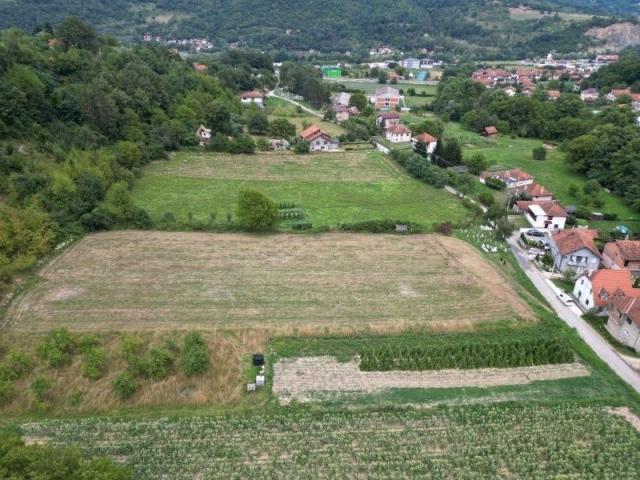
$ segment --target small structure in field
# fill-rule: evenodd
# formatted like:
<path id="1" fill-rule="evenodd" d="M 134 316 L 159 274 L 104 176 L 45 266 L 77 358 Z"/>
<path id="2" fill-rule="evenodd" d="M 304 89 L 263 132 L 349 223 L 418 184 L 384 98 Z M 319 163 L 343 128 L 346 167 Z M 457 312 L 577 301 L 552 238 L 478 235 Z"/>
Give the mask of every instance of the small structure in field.
<path id="1" fill-rule="evenodd" d="M 201 146 L 208 144 L 211 138 L 211 129 L 206 128 L 204 125 L 200 125 L 197 130 L 196 133 L 196 137 L 198 141 Z"/>
<path id="2" fill-rule="evenodd" d="M 498 129 L 494 126 L 488 126 L 484 128 L 483 132 L 484 136 L 488 137 L 489 138 L 493 138 L 497 137 L 498 133 Z"/>
<path id="3" fill-rule="evenodd" d="M 254 91 L 245 92 L 240 95 L 240 100 L 243 105 L 250 105 L 252 104 L 262 108 L 264 105 L 264 93 L 255 89 Z"/>
<path id="4" fill-rule="evenodd" d="M 285 151 L 289 150 L 290 146 L 290 142 L 284 139 L 272 139 L 270 142 L 271 149 L 275 151 Z"/>

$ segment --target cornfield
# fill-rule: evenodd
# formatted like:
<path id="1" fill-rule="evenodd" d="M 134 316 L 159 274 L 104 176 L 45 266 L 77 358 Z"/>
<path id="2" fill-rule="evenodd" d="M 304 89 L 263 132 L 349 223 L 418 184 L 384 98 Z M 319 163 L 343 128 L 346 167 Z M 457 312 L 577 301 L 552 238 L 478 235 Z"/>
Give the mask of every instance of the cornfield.
<path id="1" fill-rule="evenodd" d="M 640 435 L 623 419 L 609 413 L 602 407 L 584 407 L 566 403 L 547 406 L 499 405 L 458 407 L 431 411 L 408 410 L 322 412 L 294 409 L 285 414 L 126 420 L 115 419 L 54 420 L 23 425 L 24 434 L 34 441 L 45 440 L 55 443 L 75 446 L 89 454 L 110 456 L 133 465 L 135 479 L 250 478 L 418 478 L 492 479 L 499 478 L 537 479 L 550 478 L 612 479 L 640 479 Z"/>

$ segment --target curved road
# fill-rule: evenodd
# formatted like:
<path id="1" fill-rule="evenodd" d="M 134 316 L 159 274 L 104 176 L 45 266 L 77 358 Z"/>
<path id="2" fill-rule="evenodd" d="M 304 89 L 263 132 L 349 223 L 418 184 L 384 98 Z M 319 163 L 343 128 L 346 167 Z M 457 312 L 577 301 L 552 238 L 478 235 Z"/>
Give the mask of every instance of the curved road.
<path id="1" fill-rule="evenodd" d="M 600 336 L 581 316 L 572 309 L 562 304 L 540 271 L 532 266 L 527 256 L 517 243 L 518 233 L 507 239 L 511 249 L 519 264 L 527 276 L 552 307 L 560 318 L 570 327 L 576 329 L 579 335 L 612 370 L 640 394 L 640 374 L 631 368 L 620 356 L 607 341 Z"/>

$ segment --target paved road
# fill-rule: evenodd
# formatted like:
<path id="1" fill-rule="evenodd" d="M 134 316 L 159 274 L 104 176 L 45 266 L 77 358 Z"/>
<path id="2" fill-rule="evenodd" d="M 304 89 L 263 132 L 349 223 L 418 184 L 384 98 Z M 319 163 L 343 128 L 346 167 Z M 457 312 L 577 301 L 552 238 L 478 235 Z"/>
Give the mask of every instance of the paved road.
<path id="1" fill-rule="evenodd" d="M 300 107 L 303 110 L 319 118 L 324 118 L 323 114 L 308 107 L 296 101 L 279 94 L 275 90 L 267 93 L 267 96 L 281 99 L 288 102 Z"/>
<path id="2" fill-rule="evenodd" d="M 540 271 L 531 264 L 527 256 L 517 244 L 518 234 L 514 234 L 508 242 L 518 262 L 528 277 L 564 322 L 572 328 L 576 329 L 580 336 L 609 367 L 640 394 L 640 374 L 631 368 L 607 342 L 585 321 L 573 309 L 562 304 L 549 284 Z"/>

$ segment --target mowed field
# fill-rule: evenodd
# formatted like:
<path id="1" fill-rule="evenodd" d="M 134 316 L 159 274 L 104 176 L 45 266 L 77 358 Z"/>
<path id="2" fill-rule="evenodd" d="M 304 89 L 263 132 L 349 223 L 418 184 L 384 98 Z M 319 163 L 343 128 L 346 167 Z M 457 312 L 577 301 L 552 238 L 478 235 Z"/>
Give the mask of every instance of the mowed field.
<path id="1" fill-rule="evenodd" d="M 60 327 L 81 331 L 151 330 L 190 328 L 263 328 L 273 332 L 291 333 L 295 327 L 324 333 L 343 328 L 394 331 L 415 326 L 440 330 L 470 329 L 480 323 L 533 318 L 530 311 L 505 279 L 469 245 L 455 238 L 432 235 L 405 236 L 344 234 L 255 236 L 240 234 L 145 232 L 126 231 L 89 235 L 46 267 L 41 273 L 43 280 L 16 302 L 9 313 L 10 328 L 18 331 L 41 332 Z"/>
<path id="2" fill-rule="evenodd" d="M 215 214 L 218 222 L 226 222 L 226 213 L 234 211 L 239 191 L 243 189 L 255 189 L 267 195 L 277 203 L 293 203 L 305 213 L 304 221 L 312 223 L 314 227 L 387 219 L 418 223 L 429 227 L 444 221 L 457 223 L 469 217 L 469 212 L 448 193 L 411 178 L 394 162 L 379 152 L 356 152 L 301 155 L 286 153 L 261 153 L 253 155 L 230 155 L 199 152 L 183 152 L 175 154 L 169 161 L 159 161 L 148 166 L 133 191 L 134 201 L 149 212 L 153 219 L 158 220 L 169 211 L 180 221 L 186 221 L 191 213 L 193 219 L 208 222 L 211 212 Z"/>

